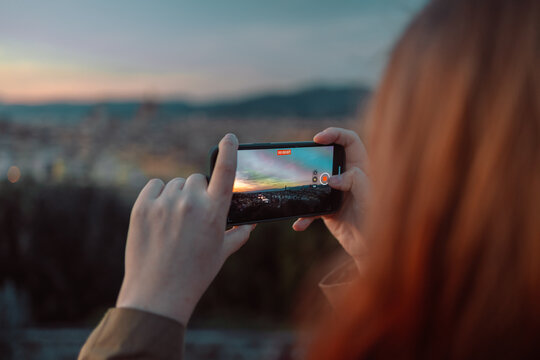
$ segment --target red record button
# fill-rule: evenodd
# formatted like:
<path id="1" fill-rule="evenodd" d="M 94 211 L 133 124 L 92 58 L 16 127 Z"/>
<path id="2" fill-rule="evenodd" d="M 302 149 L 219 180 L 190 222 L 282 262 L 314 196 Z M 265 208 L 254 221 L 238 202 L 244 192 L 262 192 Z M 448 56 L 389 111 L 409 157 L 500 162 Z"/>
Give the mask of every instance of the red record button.
<path id="1" fill-rule="evenodd" d="M 328 183 L 329 178 L 329 174 L 327 173 L 322 173 L 320 176 L 320 181 L 322 185 L 327 185 Z"/>

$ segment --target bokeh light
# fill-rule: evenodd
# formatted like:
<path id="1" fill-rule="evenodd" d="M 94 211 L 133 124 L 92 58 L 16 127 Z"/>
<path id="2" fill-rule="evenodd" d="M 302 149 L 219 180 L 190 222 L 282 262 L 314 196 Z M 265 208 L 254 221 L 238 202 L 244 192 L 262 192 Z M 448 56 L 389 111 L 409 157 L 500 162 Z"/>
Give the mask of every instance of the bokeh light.
<path id="1" fill-rule="evenodd" d="M 20 169 L 16 166 L 11 166 L 8 171 L 7 174 L 8 181 L 12 183 L 15 183 L 20 179 L 21 175 Z"/>

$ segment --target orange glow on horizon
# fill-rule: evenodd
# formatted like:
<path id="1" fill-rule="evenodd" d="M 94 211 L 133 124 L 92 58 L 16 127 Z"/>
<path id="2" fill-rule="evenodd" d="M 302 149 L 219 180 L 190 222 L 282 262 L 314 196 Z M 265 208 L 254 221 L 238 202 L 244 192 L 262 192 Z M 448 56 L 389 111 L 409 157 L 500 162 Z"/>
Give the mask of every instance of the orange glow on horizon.
<path id="1" fill-rule="evenodd" d="M 3 62 L 0 56 L 0 77 L 2 84 L 0 91 L 0 103 L 41 103 L 59 101 L 92 101 L 115 100 L 154 97 L 175 97 L 179 94 L 189 94 L 194 98 L 205 95 L 211 83 L 209 75 L 192 72 L 168 72 L 120 71 L 116 69 L 102 69 L 75 64 L 59 64 L 24 60 Z M 223 90 L 214 86 L 214 90 Z"/>
<path id="2" fill-rule="evenodd" d="M 233 188 L 233 192 L 242 192 L 261 191 L 275 189 L 283 189 L 287 187 L 292 187 L 302 185 L 301 183 L 295 184 L 288 183 L 284 182 L 273 182 L 275 181 L 267 182 L 258 181 L 256 182 L 239 180 L 237 179 L 234 183 Z"/>
<path id="3" fill-rule="evenodd" d="M 240 180 L 235 180 L 233 188 L 233 192 L 246 192 L 260 190 L 260 187 L 254 185 L 254 184 Z"/>
<path id="4" fill-rule="evenodd" d="M 59 59 L 50 60 L 38 58 L 40 56 L 27 56 L 3 50 L 0 43 L 0 103 L 9 104 L 36 104 L 52 102 L 92 102 L 133 100 L 150 98 L 157 99 L 187 99 L 195 101 L 202 101 L 241 96 L 262 89 L 252 77 L 238 77 L 239 71 L 216 74 L 206 71 L 180 68 L 168 70 L 156 69 L 125 69 Z M 288 89 L 290 84 L 278 83 L 265 86 L 269 89 Z"/>

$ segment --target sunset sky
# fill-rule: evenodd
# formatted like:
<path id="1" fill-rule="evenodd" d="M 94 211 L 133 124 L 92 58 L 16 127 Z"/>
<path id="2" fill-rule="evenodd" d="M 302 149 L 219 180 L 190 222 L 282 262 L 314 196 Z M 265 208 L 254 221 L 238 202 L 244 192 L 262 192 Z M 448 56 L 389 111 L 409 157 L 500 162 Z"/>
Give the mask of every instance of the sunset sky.
<path id="1" fill-rule="evenodd" d="M 0 5 L 0 102 L 39 102 L 55 100 L 100 100 L 110 98 L 172 98 L 185 97 L 197 100 L 233 97 L 270 90 L 288 90 L 319 83 L 336 84 L 357 82 L 372 85 L 377 81 L 391 45 L 412 15 L 421 7 L 425 0 L 341 0 L 332 2 L 320 0 L 282 0 L 180 1 L 96 0 L 92 1 L 52 0 L 45 1 L 3 0 Z"/>
<path id="2" fill-rule="evenodd" d="M 233 189 L 234 192 L 239 192 L 274 189 L 281 189 L 285 187 L 292 187 L 312 184 L 313 171 L 317 170 L 317 177 L 324 173 L 332 174 L 333 146 L 322 146 L 324 147 L 304 148 L 292 148 L 290 155 L 277 155 L 277 149 L 269 149 L 243 150 L 238 152 L 237 172 Z"/>

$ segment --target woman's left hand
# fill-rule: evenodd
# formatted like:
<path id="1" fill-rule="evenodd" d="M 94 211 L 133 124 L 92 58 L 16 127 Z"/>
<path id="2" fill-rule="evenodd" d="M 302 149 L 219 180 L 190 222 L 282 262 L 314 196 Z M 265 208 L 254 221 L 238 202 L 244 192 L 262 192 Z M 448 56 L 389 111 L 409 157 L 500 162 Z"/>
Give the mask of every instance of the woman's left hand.
<path id="1" fill-rule="evenodd" d="M 227 214 L 231 200 L 236 168 L 238 141 L 235 135 L 228 134 L 220 142 L 218 155 L 212 178 L 208 185 L 205 176 L 198 174 L 191 175 L 185 180 L 181 178 L 173 179 L 166 186 L 161 180 L 153 179 L 142 190 L 133 207 L 128 234 L 125 259 L 125 275 L 117 301 L 117 307 L 134 308 L 154 313 L 174 319 L 186 325 L 197 303 L 228 257 L 242 246 L 247 240 L 254 226 L 240 226 L 225 232 Z"/>

